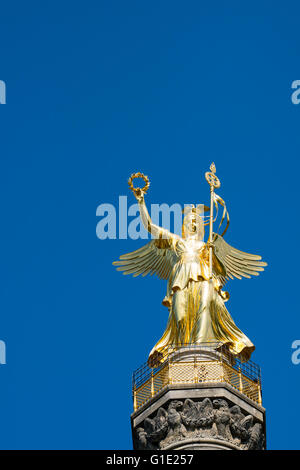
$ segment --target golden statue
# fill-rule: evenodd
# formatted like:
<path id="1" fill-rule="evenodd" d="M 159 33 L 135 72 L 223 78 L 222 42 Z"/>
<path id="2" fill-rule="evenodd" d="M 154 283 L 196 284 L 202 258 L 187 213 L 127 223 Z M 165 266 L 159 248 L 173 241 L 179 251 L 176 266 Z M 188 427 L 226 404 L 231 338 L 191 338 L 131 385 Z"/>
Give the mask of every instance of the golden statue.
<path id="1" fill-rule="evenodd" d="M 230 294 L 221 290 L 228 279 L 248 277 L 259 274 L 267 264 L 261 261 L 261 257 L 240 251 L 227 244 L 223 238 L 229 224 L 229 218 L 225 202 L 214 192 L 221 184 L 216 175 L 215 165 L 213 163 L 205 176 L 210 186 L 211 194 L 210 209 L 205 206 L 192 207 L 184 217 L 181 237 L 153 224 L 145 205 L 144 196 L 149 186 L 149 179 L 140 173 L 134 174 L 129 180 L 129 185 L 139 203 L 140 216 L 144 226 L 155 237 L 148 244 L 133 252 L 120 256 L 120 261 L 113 262 L 123 274 L 144 275 L 156 273 L 159 278 L 168 280 L 167 294 L 162 303 L 169 309 L 169 317 L 165 332 L 150 353 L 148 362 L 151 367 L 158 365 L 163 357 L 163 351 L 168 347 L 175 348 L 181 345 L 205 343 L 219 343 L 227 345 L 231 354 L 239 356 L 242 361 L 248 360 L 255 347 L 245 334 L 236 326 L 225 306 Z M 214 205 L 218 210 L 218 204 L 224 207 L 221 223 L 227 218 L 227 225 L 221 236 L 213 232 L 214 212 Z M 134 188 L 132 182 L 135 177 L 143 178 L 146 183 L 144 188 Z M 204 226 L 209 223 L 210 231 L 208 242 L 204 242 Z M 205 223 L 204 211 L 210 211 L 209 222 Z"/>

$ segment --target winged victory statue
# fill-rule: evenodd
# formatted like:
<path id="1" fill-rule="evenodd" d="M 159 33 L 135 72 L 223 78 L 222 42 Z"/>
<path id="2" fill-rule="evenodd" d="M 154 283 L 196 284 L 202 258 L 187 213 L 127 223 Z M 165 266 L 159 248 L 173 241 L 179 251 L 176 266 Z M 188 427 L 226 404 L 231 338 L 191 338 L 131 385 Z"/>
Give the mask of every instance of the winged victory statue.
<path id="1" fill-rule="evenodd" d="M 153 238 L 149 243 L 135 251 L 120 256 L 120 260 L 113 263 L 124 274 L 142 275 L 155 274 L 160 278 L 168 281 L 166 295 L 162 302 L 169 310 L 167 326 L 165 331 L 150 353 L 148 363 L 153 368 L 162 360 L 164 350 L 168 347 L 176 347 L 190 344 L 211 343 L 220 343 L 227 346 L 231 354 L 238 356 L 243 361 L 247 361 L 255 348 L 252 342 L 235 324 L 225 305 L 230 295 L 222 289 L 228 279 L 257 276 L 267 264 L 261 260 L 261 256 L 251 254 L 240 251 L 228 244 L 223 237 L 229 225 L 229 215 L 224 201 L 214 191 L 221 185 L 213 163 L 205 176 L 210 186 L 211 198 L 209 209 L 205 206 L 189 207 L 184 213 L 181 237 L 153 223 L 149 215 L 145 202 L 145 195 L 150 183 L 147 177 L 140 173 L 133 174 L 129 180 L 129 185 L 138 201 L 141 219 L 144 226 L 151 234 Z M 213 232 L 214 210 L 220 205 L 224 208 L 220 227 L 226 218 L 227 224 L 222 235 Z M 144 188 L 134 188 L 132 182 L 135 177 L 142 177 L 146 183 Z M 204 225 L 209 225 L 210 231 L 208 241 L 204 242 Z M 211 211 L 209 216 L 203 216 L 205 211 Z"/>

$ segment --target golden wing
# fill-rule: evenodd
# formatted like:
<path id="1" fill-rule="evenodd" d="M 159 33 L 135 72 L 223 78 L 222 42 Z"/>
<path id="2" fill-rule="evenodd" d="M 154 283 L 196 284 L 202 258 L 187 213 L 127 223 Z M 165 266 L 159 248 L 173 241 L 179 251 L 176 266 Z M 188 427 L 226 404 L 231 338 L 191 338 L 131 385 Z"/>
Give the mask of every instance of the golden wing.
<path id="1" fill-rule="evenodd" d="M 250 278 L 252 276 L 258 276 L 261 271 L 264 271 L 264 267 L 268 264 L 262 261 L 260 261 L 262 256 L 246 253 L 238 250 L 231 246 L 226 242 L 224 240 L 222 236 L 214 233 L 213 236 L 214 254 L 225 270 L 221 273 L 217 271 L 215 273 L 220 279 L 223 285 L 224 285 L 227 280 L 235 278 L 242 279 L 242 277 Z"/>
<path id="2" fill-rule="evenodd" d="M 113 265 L 118 266 L 117 271 L 123 271 L 123 275 L 131 274 L 135 277 L 139 275 L 145 276 L 148 274 L 152 275 L 155 273 L 161 279 L 168 279 L 175 264 L 179 259 L 174 250 L 174 239 L 170 238 L 171 239 L 155 239 L 139 249 L 133 252 L 126 254 L 120 256 L 120 261 L 113 262 Z"/>

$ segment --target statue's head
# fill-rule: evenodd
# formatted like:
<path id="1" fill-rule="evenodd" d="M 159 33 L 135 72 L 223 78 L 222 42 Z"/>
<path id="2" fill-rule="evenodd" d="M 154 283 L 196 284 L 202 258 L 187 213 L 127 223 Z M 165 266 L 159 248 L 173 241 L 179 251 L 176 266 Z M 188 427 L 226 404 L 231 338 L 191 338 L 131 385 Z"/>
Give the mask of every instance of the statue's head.
<path id="1" fill-rule="evenodd" d="M 204 224 L 203 217 L 199 214 L 201 213 L 199 207 L 190 206 L 183 212 L 187 215 L 184 216 L 182 228 L 182 237 L 186 239 L 193 238 L 199 240 L 203 240 L 204 236 Z"/>
<path id="2" fill-rule="evenodd" d="M 217 409 L 226 409 L 227 411 L 228 407 L 228 403 L 224 400 L 220 399 L 217 399 L 213 400 L 213 406 Z"/>
<path id="3" fill-rule="evenodd" d="M 234 405 L 231 409 L 230 412 L 231 410 L 231 414 L 235 415 L 236 413 L 237 415 L 241 414 L 241 410 L 239 406 L 238 405 Z"/>

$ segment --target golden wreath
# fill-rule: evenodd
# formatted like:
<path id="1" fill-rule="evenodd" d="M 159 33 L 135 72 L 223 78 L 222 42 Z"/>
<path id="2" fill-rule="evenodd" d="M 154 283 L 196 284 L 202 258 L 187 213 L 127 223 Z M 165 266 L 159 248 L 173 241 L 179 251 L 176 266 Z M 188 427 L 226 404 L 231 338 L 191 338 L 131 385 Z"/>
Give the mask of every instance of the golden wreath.
<path id="1" fill-rule="evenodd" d="M 150 182 L 148 176 L 147 176 L 142 173 L 138 172 L 131 175 L 128 181 L 129 188 L 134 192 L 138 190 L 145 194 L 148 190 L 150 185 Z M 146 185 L 142 188 L 138 188 L 140 187 L 135 188 L 133 185 L 133 179 L 135 179 L 136 178 L 140 178 L 144 180 L 145 184 Z"/>

